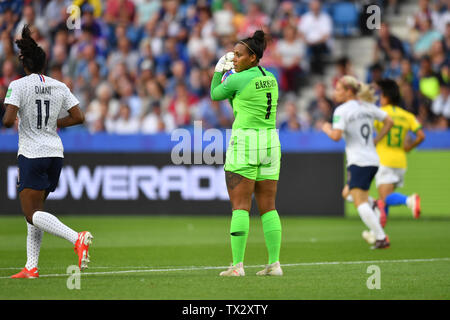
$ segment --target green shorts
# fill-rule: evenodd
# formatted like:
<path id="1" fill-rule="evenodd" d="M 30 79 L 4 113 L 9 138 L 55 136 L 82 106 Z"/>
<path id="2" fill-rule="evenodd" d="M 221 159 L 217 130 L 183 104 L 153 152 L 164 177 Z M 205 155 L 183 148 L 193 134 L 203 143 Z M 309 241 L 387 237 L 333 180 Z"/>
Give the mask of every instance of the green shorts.
<path id="1" fill-rule="evenodd" d="M 266 180 L 279 180 L 280 167 L 281 161 L 281 147 L 279 146 L 271 148 L 267 148 L 254 150 L 240 150 L 230 146 L 226 153 L 226 158 L 224 168 L 225 171 L 236 173 L 248 179 L 257 181 Z"/>

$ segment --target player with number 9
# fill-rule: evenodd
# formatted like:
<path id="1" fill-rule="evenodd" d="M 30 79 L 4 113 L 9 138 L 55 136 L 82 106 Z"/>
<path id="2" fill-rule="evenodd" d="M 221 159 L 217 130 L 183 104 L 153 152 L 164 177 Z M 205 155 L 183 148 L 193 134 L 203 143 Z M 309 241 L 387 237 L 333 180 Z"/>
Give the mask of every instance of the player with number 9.
<path id="1" fill-rule="evenodd" d="M 46 55 L 43 49 L 32 39 L 30 26 L 26 25 L 22 31 L 22 38 L 15 41 L 20 50 L 19 59 L 23 66 L 26 76 L 10 83 L 4 103 L 6 107 L 3 123 L 7 128 L 13 126 L 18 116 L 19 120 L 18 181 L 17 185 L 21 206 L 26 219 L 27 227 L 27 262 L 24 268 L 11 278 L 39 278 L 38 262 L 42 237 L 44 231 L 70 241 L 75 247 L 75 251 L 78 256 L 78 265 L 81 270 L 86 268 L 89 261 L 88 250 L 92 240 L 92 235 L 87 231 L 77 232 L 65 225 L 53 215 L 44 211 L 44 203 L 50 193 L 56 189 L 62 167 L 63 157 L 63 144 L 57 133 L 57 129 L 78 124 L 84 122 L 84 116 L 79 106 L 79 102 L 65 84 L 42 74 L 46 61 Z M 69 115 L 63 118 L 57 119 L 61 110 L 66 110 Z"/>
<path id="2" fill-rule="evenodd" d="M 378 169 L 379 163 L 379 158 L 376 152 L 375 145 L 386 135 L 394 123 L 387 113 L 379 109 L 371 102 L 374 101 L 373 90 L 368 86 L 360 82 L 352 76 L 343 76 L 337 83 L 334 94 L 336 102 L 341 103 L 333 113 L 333 124 L 325 123 L 322 130 L 334 141 L 338 141 L 343 137 L 346 143 L 347 171 L 348 188 L 354 203 L 362 220 L 375 236 L 375 242 L 374 249 L 388 248 L 390 244 L 388 237 L 386 236 L 378 218 L 369 202 L 369 191 L 371 183 Z M 381 121 L 384 125 L 377 136 L 373 138 L 375 120 Z"/>
<path id="3" fill-rule="evenodd" d="M 275 201 L 280 170 L 281 150 L 279 138 L 276 129 L 276 119 L 278 95 L 278 83 L 273 74 L 258 64 L 266 47 L 266 36 L 263 31 L 257 30 L 253 36 L 238 42 L 234 47 L 234 51 L 221 58 L 217 64 L 211 85 L 211 98 L 216 101 L 228 99 L 231 104 L 235 118 L 232 127 L 232 132 L 227 151 L 225 164 L 224 168 L 227 188 L 233 210 L 230 229 L 231 245 L 233 259 L 232 266 L 227 270 L 220 273 L 221 276 L 245 276 L 243 264 L 245 250 L 249 229 L 249 212 L 251 207 L 253 193 L 261 216 L 264 235 L 268 252 L 268 263 L 265 269 L 259 271 L 256 275 L 270 275 L 279 276 L 283 274 L 279 261 L 279 256 L 281 241 L 281 225 L 279 216 L 275 206 Z M 223 74 L 234 67 L 236 72 L 224 77 Z M 228 58 L 234 55 L 231 65 Z"/>

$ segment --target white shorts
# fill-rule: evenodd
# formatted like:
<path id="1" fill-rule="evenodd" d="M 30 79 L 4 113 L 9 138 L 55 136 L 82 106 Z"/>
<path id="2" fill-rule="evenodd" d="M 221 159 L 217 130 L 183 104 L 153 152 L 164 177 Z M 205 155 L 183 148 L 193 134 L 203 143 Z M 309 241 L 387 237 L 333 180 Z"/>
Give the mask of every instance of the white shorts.
<path id="1" fill-rule="evenodd" d="M 385 184 L 394 184 L 395 187 L 402 187 L 404 183 L 404 177 L 406 170 L 407 169 L 401 168 L 393 168 L 380 165 L 378 171 L 375 176 L 376 187 L 378 188 L 380 185 Z"/>

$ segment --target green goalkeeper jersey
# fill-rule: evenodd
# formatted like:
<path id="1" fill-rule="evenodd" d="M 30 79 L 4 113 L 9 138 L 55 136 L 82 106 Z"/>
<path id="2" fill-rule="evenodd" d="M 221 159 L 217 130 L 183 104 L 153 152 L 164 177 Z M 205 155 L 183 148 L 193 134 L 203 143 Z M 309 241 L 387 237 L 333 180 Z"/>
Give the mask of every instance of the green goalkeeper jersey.
<path id="1" fill-rule="evenodd" d="M 237 136 L 245 135 L 251 129 L 256 130 L 258 138 L 258 148 L 270 148 L 279 147 L 280 143 L 276 131 L 276 118 L 278 95 L 278 84 L 276 79 L 272 73 L 259 66 L 256 66 L 241 72 L 235 73 L 228 76 L 221 84 L 222 74 L 215 71 L 211 85 L 211 96 L 212 100 L 222 100 L 229 99 L 232 106 L 235 119 L 232 126 L 233 132 L 233 140 Z M 246 147 L 254 149 L 246 143 L 245 143 Z"/>

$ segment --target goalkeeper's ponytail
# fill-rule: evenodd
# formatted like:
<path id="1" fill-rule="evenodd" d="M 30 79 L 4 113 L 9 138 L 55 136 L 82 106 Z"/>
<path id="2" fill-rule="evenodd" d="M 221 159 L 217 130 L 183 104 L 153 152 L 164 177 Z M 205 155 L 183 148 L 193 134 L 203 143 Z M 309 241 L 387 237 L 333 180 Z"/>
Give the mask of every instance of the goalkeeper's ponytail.
<path id="1" fill-rule="evenodd" d="M 242 43 L 246 46 L 249 52 L 249 54 L 254 54 L 256 55 L 258 62 L 263 56 L 264 50 L 265 50 L 267 46 L 268 40 L 267 34 L 263 31 L 261 30 L 257 30 L 253 35 L 253 36 L 240 41 Z"/>

